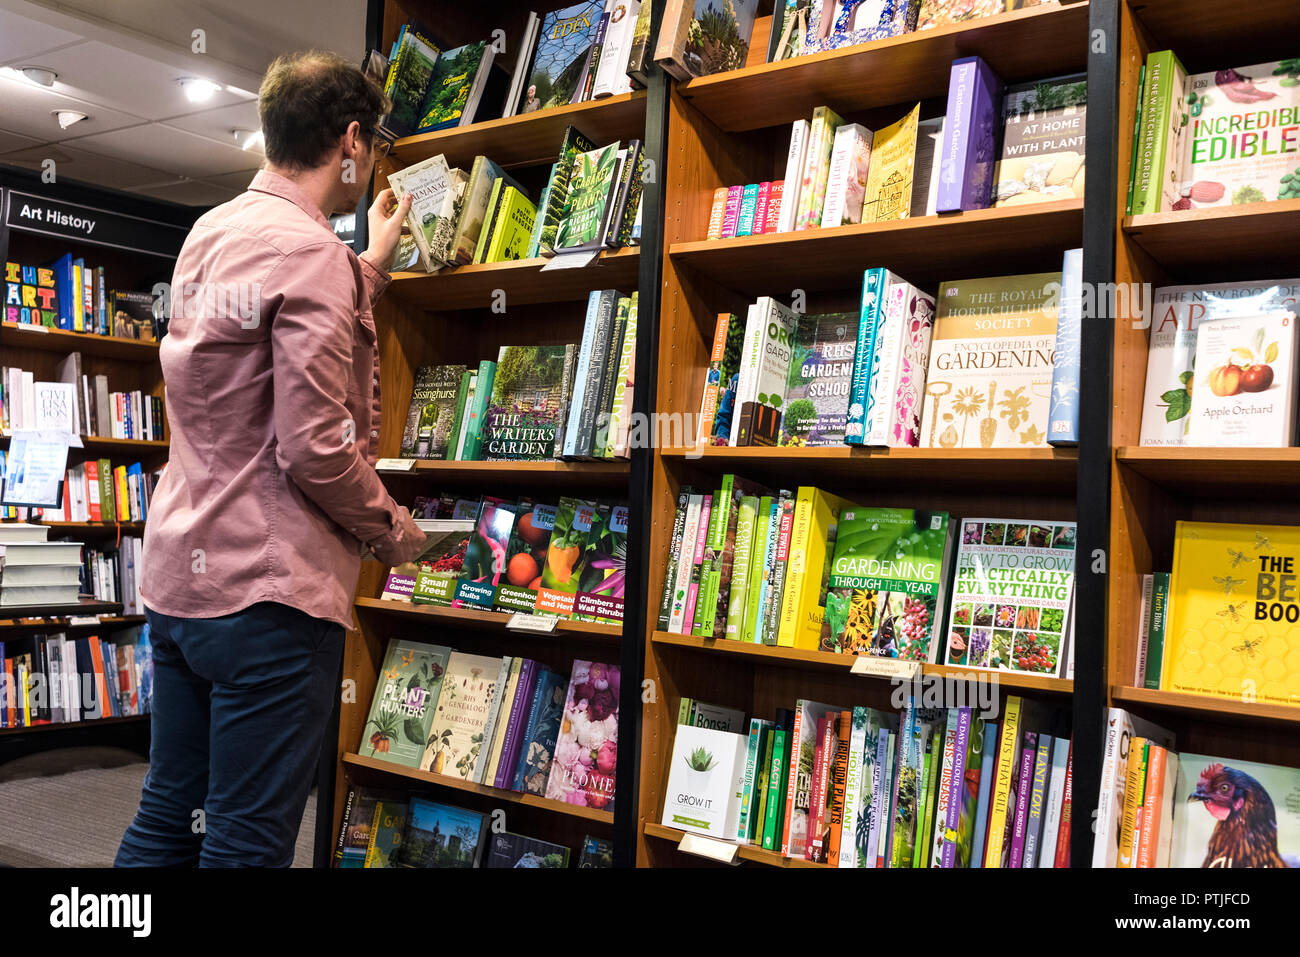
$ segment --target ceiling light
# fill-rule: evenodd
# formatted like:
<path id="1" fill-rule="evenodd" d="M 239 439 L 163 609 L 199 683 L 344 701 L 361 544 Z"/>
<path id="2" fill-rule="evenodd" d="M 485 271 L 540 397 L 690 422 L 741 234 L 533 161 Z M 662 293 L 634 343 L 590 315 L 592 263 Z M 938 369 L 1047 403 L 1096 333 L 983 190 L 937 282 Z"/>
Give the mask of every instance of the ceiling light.
<path id="1" fill-rule="evenodd" d="M 204 102 L 211 99 L 213 95 L 221 89 L 220 85 L 205 79 L 194 77 L 181 77 L 177 81 L 189 102 L 196 103 Z"/>
<path id="2" fill-rule="evenodd" d="M 34 66 L 18 67 L 20 73 L 31 82 L 44 87 L 52 87 L 58 75 L 55 71 L 46 68 Z"/>
<path id="3" fill-rule="evenodd" d="M 65 130 L 77 123 L 88 119 L 87 114 L 72 110 L 58 110 L 51 113 L 56 119 L 61 129 Z"/>
<path id="4" fill-rule="evenodd" d="M 264 142 L 263 134 L 261 130 L 234 129 L 232 132 L 237 146 L 244 150 L 261 149 Z"/>

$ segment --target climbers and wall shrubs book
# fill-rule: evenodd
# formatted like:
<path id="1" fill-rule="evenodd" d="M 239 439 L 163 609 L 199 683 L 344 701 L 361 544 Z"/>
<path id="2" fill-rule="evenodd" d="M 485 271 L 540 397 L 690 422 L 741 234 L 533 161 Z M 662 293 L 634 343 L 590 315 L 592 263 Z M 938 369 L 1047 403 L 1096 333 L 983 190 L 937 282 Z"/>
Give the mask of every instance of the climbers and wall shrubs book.
<path id="1" fill-rule="evenodd" d="M 377 690 L 373 699 L 360 750 L 363 756 L 376 757 L 412 768 L 418 767 L 425 748 L 434 707 L 438 700 L 443 676 L 452 650 L 446 647 L 391 638 L 377 678 Z"/>

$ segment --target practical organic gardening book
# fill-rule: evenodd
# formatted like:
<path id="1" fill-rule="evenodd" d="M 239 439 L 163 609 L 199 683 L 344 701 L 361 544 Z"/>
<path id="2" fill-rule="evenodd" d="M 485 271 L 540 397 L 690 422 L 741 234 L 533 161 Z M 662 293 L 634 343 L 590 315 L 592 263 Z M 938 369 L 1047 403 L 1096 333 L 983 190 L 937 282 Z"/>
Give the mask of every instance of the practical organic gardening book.
<path id="1" fill-rule="evenodd" d="M 1073 604 L 1076 529 L 1074 522 L 963 518 L 956 568 L 951 588 L 952 598 L 944 664 L 1062 677 L 1067 650 L 1065 638 Z"/>
<path id="2" fill-rule="evenodd" d="M 796 331 L 785 391 L 779 444 L 783 446 L 836 446 L 843 445 L 848 406 L 848 396 L 858 333 L 859 315 L 854 312 L 802 317 Z"/>
<path id="3" fill-rule="evenodd" d="M 444 672 L 452 652 L 451 648 L 394 638 L 390 641 L 378 675 L 376 688 L 359 753 L 363 756 L 376 757 L 412 768 L 418 767 L 424 751 Z"/>
<path id="4" fill-rule="evenodd" d="M 551 459 L 554 451 L 555 435 L 563 409 L 562 381 L 568 346 L 501 346 L 492 391 L 484 418 L 481 458 L 485 461 L 531 461 Z"/>
<path id="5" fill-rule="evenodd" d="M 933 662 L 938 654 L 937 621 L 944 607 L 945 574 L 952 545 L 948 513 L 892 508 L 854 507 L 840 511 L 822 629 L 822 651 Z"/>

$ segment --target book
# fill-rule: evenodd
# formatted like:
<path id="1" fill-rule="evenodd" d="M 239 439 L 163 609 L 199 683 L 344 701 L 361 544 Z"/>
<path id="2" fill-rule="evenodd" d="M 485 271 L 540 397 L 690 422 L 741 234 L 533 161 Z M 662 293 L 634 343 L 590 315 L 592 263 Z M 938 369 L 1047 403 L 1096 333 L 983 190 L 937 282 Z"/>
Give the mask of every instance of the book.
<path id="1" fill-rule="evenodd" d="M 734 238 L 737 234 L 742 201 L 744 194 L 744 186 L 736 185 L 727 188 L 727 193 L 724 203 L 722 223 L 720 233 L 720 238 L 725 239 Z"/>
<path id="2" fill-rule="evenodd" d="M 917 128 L 916 151 L 913 168 L 913 189 L 910 205 L 910 216 L 915 217 L 937 214 L 937 207 L 943 138 L 944 116 L 918 122 Z"/>
<path id="3" fill-rule="evenodd" d="M 737 214 L 737 220 L 734 233 L 735 237 L 743 237 L 751 235 L 754 230 L 754 222 L 757 208 L 758 190 L 758 183 L 744 185 L 742 192 Z"/>
<path id="4" fill-rule="evenodd" d="M 493 834 L 485 865 L 486 868 L 567 869 L 569 865 L 570 849 L 566 846 L 510 832 Z"/>
<path id="5" fill-rule="evenodd" d="M 490 399 L 485 407 L 482 430 L 481 458 L 485 461 L 539 461 L 553 458 L 556 432 L 563 412 L 562 382 L 567 353 L 573 346 L 501 346 L 498 354 Z"/>
<path id="6" fill-rule="evenodd" d="M 488 245 L 483 262 L 492 263 L 514 261 L 526 258 L 535 223 L 536 208 L 527 196 L 513 186 L 507 186 L 502 189 Z"/>
<path id="7" fill-rule="evenodd" d="M 380 798 L 375 801 L 366 854 L 363 866 L 367 868 L 381 868 L 396 867 L 409 810 L 409 801 Z"/>
<path id="8" fill-rule="evenodd" d="M 1257 315 L 1218 319 L 1200 324 L 1197 336 L 1188 440 L 1192 446 L 1239 447 L 1289 447 L 1295 442 L 1297 330 L 1300 326 L 1294 312 L 1280 311 Z"/>
<path id="9" fill-rule="evenodd" d="M 577 806 L 613 811 L 615 798 L 615 775 L 618 745 L 619 685 L 619 666 L 582 660 L 574 660 L 564 711 L 547 785 L 546 797 Z"/>
<path id="10" fill-rule="evenodd" d="M 1174 747 L 1174 738 L 1166 729 L 1134 716 L 1120 708 L 1108 708 L 1106 720 L 1106 732 L 1098 806 L 1095 821 L 1092 867 L 1097 868 L 1117 866 L 1122 824 L 1122 812 L 1126 799 L 1127 777 L 1126 772 L 1133 741 L 1140 737 L 1168 749 Z"/>
<path id="11" fill-rule="evenodd" d="M 429 730 L 451 649 L 443 646 L 394 639 L 390 639 L 377 679 L 376 689 L 358 753 L 414 768 L 420 765 L 429 734 Z"/>
<path id="12" fill-rule="evenodd" d="M 1080 248 L 1065 251 L 1063 262 L 1049 414 L 1048 443 L 1054 446 L 1077 445 L 1079 401 L 1081 394 L 1080 373 L 1083 309 L 1083 252 Z"/>
<path id="13" fill-rule="evenodd" d="M 1273 282 L 1224 283 L 1211 285 L 1168 286 L 1155 289 L 1151 301 L 1147 371 L 1145 380 L 1140 444 L 1144 446 L 1172 446 L 1189 444 L 1191 401 L 1197 333 L 1201 323 L 1224 318 L 1239 318 L 1289 309 L 1294 313 L 1296 301 L 1300 301 L 1300 278 Z"/>
<path id="14" fill-rule="evenodd" d="M 966 518 L 961 521 L 960 541 L 951 587 L 952 601 L 943 660 L 946 664 L 1063 677 L 1067 653 L 1066 639 L 1073 603 L 1076 528 L 1073 522 L 1025 521 Z"/>
<path id="15" fill-rule="evenodd" d="M 1007 207 L 1054 201 L 1083 198 L 1086 149 L 1086 74 L 1079 74 L 1008 87 L 1002 103 L 1002 152 L 994 173 L 993 206 Z"/>
<path id="16" fill-rule="evenodd" d="M 634 32 L 639 15 L 640 2 L 636 0 L 611 0 L 605 5 L 608 18 L 599 62 L 592 85 L 591 99 L 599 99 L 631 90 L 631 82 L 627 74 L 627 69 Z"/>
<path id="17" fill-rule="evenodd" d="M 611 841 L 587 835 L 584 840 L 578 868 L 613 868 L 613 845 Z M 648 7 L 650 3 L 646 3 L 642 6 Z"/>
<path id="18" fill-rule="evenodd" d="M 502 110 L 502 119 L 516 115 L 522 107 L 522 99 L 529 80 L 529 70 L 538 42 L 542 20 L 535 11 L 530 10 L 517 46 L 511 76 L 511 81 Z"/>
<path id="19" fill-rule="evenodd" d="M 523 114 L 579 102 L 585 86 L 585 79 L 590 63 L 596 32 L 605 5 L 603 0 L 585 0 L 548 12 L 543 17 L 535 51 L 528 72 L 528 82 L 517 112 Z"/>
<path id="20" fill-rule="evenodd" d="M 482 751 L 484 730 L 489 719 L 489 706 L 496 691 L 501 659 L 453 651 L 449 657 L 428 738 L 419 767 L 434 774 L 442 774 L 468 781 L 473 779 L 475 767 Z"/>
<path id="21" fill-rule="evenodd" d="M 441 804 L 419 797 L 412 797 L 409 804 L 407 825 L 398 854 L 400 867 L 439 868 L 472 868 L 478 866 L 488 827 L 488 819 L 485 815 L 464 809 Z"/>
<path id="22" fill-rule="evenodd" d="M 6 261 L 4 265 L 4 322 L 39 325 L 49 328 L 59 328 L 59 301 L 55 270 L 44 266 L 28 266 Z"/>
<path id="23" fill-rule="evenodd" d="M 1300 529 L 1291 526 L 1247 525 L 1178 521 L 1175 528 L 1168 614 L 1160 689 L 1273 704 L 1295 704 L 1299 698 L 1292 687 L 1291 649 L 1297 637 L 1296 621 L 1300 621 L 1300 602 L 1294 587 L 1295 564 L 1300 560 Z"/>
<path id="24" fill-rule="evenodd" d="M 845 124 L 835 129 L 828 170 L 824 204 L 820 216 L 821 227 L 831 227 L 862 222 L 864 198 L 869 187 L 873 157 L 873 132 L 860 124 Z"/>
<path id="25" fill-rule="evenodd" d="M 559 150 L 557 160 L 546 188 L 546 202 L 538 209 L 542 224 L 538 237 L 538 254 L 545 256 L 553 256 L 556 243 L 556 234 L 567 203 L 569 187 L 573 174 L 577 155 L 597 149 L 596 144 L 574 127 L 570 126 L 566 128 Z M 581 4 L 577 6 L 589 6 L 592 4 Z"/>
<path id="26" fill-rule="evenodd" d="M 1152 575 L 1152 588 L 1146 624 L 1148 636 L 1148 648 L 1146 665 L 1142 676 L 1134 683 L 1138 686 L 1155 690 L 1159 689 L 1163 664 L 1165 638 L 1167 630 L 1170 589 L 1170 573 L 1158 572 Z"/>
<path id="27" fill-rule="evenodd" d="M 793 122 L 785 170 L 783 191 L 779 208 L 776 232 L 786 232 L 795 229 L 797 213 L 800 203 L 800 191 L 811 128 L 810 120 L 800 119 Z"/>
<path id="28" fill-rule="evenodd" d="M 426 93 L 420 108 L 420 119 L 417 132 L 423 133 L 465 124 L 472 121 L 495 57 L 497 46 L 481 40 L 443 51 L 433 65 Z"/>
<path id="29" fill-rule="evenodd" d="M 1296 813 L 1300 771 L 1262 763 L 1188 753 L 1179 754 L 1177 771 L 1172 776 L 1172 822 L 1168 866 L 1191 868 L 1279 868 L 1300 866 L 1300 820 Z"/>
<path id="30" fill-rule="evenodd" d="M 432 604 L 449 607 L 455 599 L 457 586 L 465 570 L 465 561 L 471 538 L 475 532 L 475 519 L 420 520 L 420 526 L 426 537 L 428 546 L 415 561 L 391 569 L 381 598 L 408 600 L 415 604 Z"/>
<path id="31" fill-rule="evenodd" d="M 850 384 L 844 442 L 851 445 L 863 445 L 866 433 L 866 422 L 871 410 L 872 387 L 877 366 L 877 331 L 883 317 L 889 284 L 897 279 L 892 273 L 880 266 L 864 270 L 857 343 L 854 354 L 854 363 Z"/>
<path id="32" fill-rule="evenodd" d="M 1295 127 L 1300 103 L 1295 60 L 1283 60 L 1189 75 L 1186 105 L 1190 118 L 1181 176 L 1179 208 L 1217 207 L 1300 197 L 1300 178 L 1297 174 Z"/>
<path id="33" fill-rule="evenodd" d="M 877 0 L 870 3 L 812 3 L 808 8 L 810 13 L 806 37 L 800 56 L 901 35 L 915 29 L 922 0 Z"/>
<path id="34" fill-rule="evenodd" d="M 567 676 L 545 668 L 538 677 L 529 716 L 521 742 L 519 757 L 515 769 L 511 789 L 523 793 L 545 795 L 551 763 L 563 718 L 568 682 Z"/>
<path id="35" fill-rule="evenodd" d="M 1146 58 L 1137 159 L 1132 172 L 1133 187 L 1132 210 L 1134 215 L 1167 211 L 1179 207 L 1184 160 L 1190 140 L 1190 110 L 1186 101 L 1190 91 L 1189 77 L 1172 50 L 1150 52 Z"/>
<path id="36" fill-rule="evenodd" d="M 864 190 L 860 222 L 880 222 L 908 218 L 911 214 L 919 122 L 920 107 L 919 103 L 897 122 L 876 132 L 870 174 Z"/>
<path id="37" fill-rule="evenodd" d="M 726 209 L 727 199 L 730 191 L 728 187 L 719 187 L 714 193 L 709 216 L 706 239 L 721 239 L 723 220 Z"/>
<path id="38" fill-rule="evenodd" d="M 875 315 L 870 389 L 866 406 L 862 444 L 879 447 L 916 447 L 921 440 L 921 414 L 925 392 L 935 312 L 935 299 L 913 285 L 887 273 L 887 282 Z"/>
<path id="39" fill-rule="evenodd" d="M 413 200 L 406 219 L 420 253 L 420 262 L 426 271 L 432 272 L 446 263 L 454 233 L 463 188 L 468 178 L 460 180 L 448 166 L 442 153 L 388 174 L 388 182 L 398 200 L 407 195 Z"/>
<path id="40" fill-rule="evenodd" d="M 556 510 L 553 529 L 547 548 L 547 557 L 537 589 L 536 612 L 568 618 L 572 613 L 576 596 L 586 575 L 590 572 L 600 575 L 600 569 L 591 569 L 588 563 L 588 541 L 596 514 L 594 503 L 562 496 Z"/>
<path id="41" fill-rule="evenodd" d="M 859 316 L 855 313 L 833 313 L 802 317 L 796 330 L 784 395 L 779 446 L 835 446 L 843 444 L 848 410 L 848 395 L 858 334 Z"/>
<path id="42" fill-rule="evenodd" d="M 700 727 L 679 724 L 675 730 L 661 823 L 680 830 L 735 840 L 741 814 L 748 739 L 746 735 Z"/>
<path id="43" fill-rule="evenodd" d="M 558 221 L 554 246 L 556 250 L 574 251 L 600 248 L 603 243 L 603 233 L 619 169 L 619 143 L 615 142 L 606 146 L 576 154 L 562 213 Z"/>
<path id="44" fill-rule="evenodd" d="M 506 571 L 502 566 L 501 558 L 506 551 L 520 507 L 495 498 L 485 498 L 482 502 L 464 555 L 463 566 L 454 592 L 453 607 L 476 607 L 491 609 L 495 603 L 497 587 Z M 422 581 L 417 577 L 417 592 L 421 590 Z"/>
<path id="45" fill-rule="evenodd" d="M 838 537 L 838 521 L 841 513 L 854 508 L 851 502 L 813 487 L 800 486 L 795 494 L 785 577 L 778 621 L 777 645 L 812 650 L 821 649 L 827 590 L 833 553 Z"/>
<path id="46" fill-rule="evenodd" d="M 504 579 L 498 584 L 494 597 L 494 605 L 498 610 L 533 614 L 536 610 L 537 594 L 541 584 L 541 575 L 554 525 L 556 510 L 554 505 L 536 504 L 521 511 L 516 520 L 504 556 Z"/>
<path id="47" fill-rule="evenodd" d="M 455 423 L 456 401 L 466 367 L 462 365 L 420 366 L 416 371 L 409 409 L 401 445 L 401 456 L 405 458 L 446 459 L 450 435 Z"/>
<path id="48" fill-rule="evenodd" d="M 844 709 L 801 698 L 796 705 L 793 729 L 789 737 L 790 745 L 786 778 L 785 811 L 780 851 L 786 857 L 804 857 L 810 836 L 810 817 L 817 741 L 818 721 Z"/>
<path id="49" fill-rule="evenodd" d="M 830 162 L 836 130 L 843 124 L 843 119 L 828 106 L 820 106 L 814 110 L 802 172 L 799 194 L 799 208 L 796 216 L 794 228 L 800 230 L 820 227 L 825 204 Z"/>
<path id="50" fill-rule="evenodd" d="M 758 183 L 755 214 L 752 229 L 752 234 L 760 234 L 766 231 L 766 224 L 769 218 L 769 207 L 772 184 L 769 180 Z"/>
<path id="51" fill-rule="evenodd" d="M 915 30 L 923 30 L 955 23 L 961 23 L 1019 9 L 1035 6 L 1048 0 L 922 0 Z"/>
<path id="52" fill-rule="evenodd" d="M 1002 82 L 983 59 L 976 57 L 966 57 L 955 60 L 952 65 L 944 125 L 943 148 L 940 160 L 939 192 L 935 207 L 939 213 L 985 208 L 990 205 L 1002 105 Z"/>
<path id="53" fill-rule="evenodd" d="M 440 50 L 416 27 L 410 23 L 402 25 L 390 59 L 384 85 L 384 92 L 391 102 L 391 109 L 384 119 L 384 128 L 395 138 L 411 134 L 418 126 L 422 115 L 420 111 Z"/>
<path id="54" fill-rule="evenodd" d="M 492 360 L 481 360 L 467 391 L 465 410 L 462 416 L 461 430 L 462 434 L 461 445 L 457 455 L 457 460 L 474 461 L 480 460 L 483 437 L 483 427 L 495 380 L 496 362 Z"/>
<path id="55" fill-rule="evenodd" d="M 777 444 L 785 390 L 799 318 L 793 311 L 770 297 L 762 297 L 755 304 L 747 322 L 735 405 L 736 415 L 732 425 L 731 444 L 736 446 L 757 445 L 771 446 Z"/>
<path id="56" fill-rule="evenodd" d="M 579 591 L 575 594 L 572 616 L 575 620 L 609 623 L 622 623 L 624 612 L 625 571 L 628 529 L 628 509 L 626 505 L 617 504 L 610 507 L 604 521 L 589 534 L 584 556 L 585 569 L 579 583 Z"/>
<path id="57" fill-rule="evenodd" d="M 892 508 L 867 508 L 855 506 L 840 511 L 821 636 L 821 650 L 935 663 L 939 652 L 939 622 L 948 585 L 944 578 L 953 546 L 948 513 Z"/>
<path id="58" fill-rule="evenodd" d="M 1037 274 L 940 283 L 927 377 L 921 445 L 933 448 L 1009 448 L 1046 446 L 1060 285 L 1060 273 Z"/>
<path id="59" fill-rule="evenodd" d="M 779 180 L 771 182 L 769 191 L 766 216 L 763 229 L 763 233 L 773 233 L 778 231 L 778 226 L 785 200 L 785 185 L 784 181 Z"/>
<path id="60" fill-rule="evenodd" d="M 747 62 L 758 0 L 728 0 L 720 4 L 712 0 L 675 0 L 666 7 L 660 27 L 654 58 L 664 70 L 677 79 L 682 80 L 742 68 Z"/>
<path id="61" fill-rule="evenodd" d="M 652 22 L 652 3 L 643 1 L 639 6 L 632 32 L 625 72 L 631 82 L 635 85 L 643 88 L 648 85 L 649 74 L 653 51 L 650 47 L 649 40 Z"/>
<path id="62" fill-rule="evenodd" d="M 735 313 L 720 313 L 717 318 L 709 365 L 705 374 L 700 403 L 699 426 L 696 437 L 697 444 L 726 444 L 729 438 L 734 406 L 735 391 L 738 384 L 739 370 L 745 334 L 745 323 Z"/>

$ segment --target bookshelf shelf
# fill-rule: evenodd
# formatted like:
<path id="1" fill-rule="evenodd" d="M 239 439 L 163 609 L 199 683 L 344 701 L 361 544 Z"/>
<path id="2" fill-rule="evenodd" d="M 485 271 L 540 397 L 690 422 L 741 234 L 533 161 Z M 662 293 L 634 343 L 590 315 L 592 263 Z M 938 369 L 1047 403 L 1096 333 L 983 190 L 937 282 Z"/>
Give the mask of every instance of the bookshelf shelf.
<path id="1" fill-rule="evenodd" d="M 93 335 L 5 322 L 0 324 L 0 346 L 27 349 L 35 349 L 63 353 L 79 351 L 84 355 L 145 362 L 158 361 L 159 347 L 157 343 L 117 337 Z"/>
<path id="2" fill-rule="evenodd" d="M 30 523 L 47 527 L 54 533 L 102 537 L 103 536 L 115 536 L 119 533 L 133 535 L 143 534 L 145 522 L 131 522 L 119 523 L 47 521 L 38 520 Z M 0 522 L 0 527 L 3 527 L 4 522 Z"/>
<path id="3" fill-rule="evenodd" d="M 0 736 L 18 735 L 33 732 L 43 732 L 79 729 L 101 728 L 116 725 L 125 725 L 147 723 L 152 719 L 150 714 L 110 717 L 72 722 L 64 722 L 40 724 L 28 726 L 0 729 Z"/>
<path id="4" fill-rule="evenodd" d="M 1275 495 L 1289 494 L 1300 482 L 1300 448 L 1166 448 L 1130 446 L 1116 449 L 1116 461 L 1126 469 L 1143 476 L 1166 490 L 1204 496 L 1239 496 L 1244 489 Z"/>
<path id="5" fill-rule="evenodd" d="M 813 105 L 826 102 L 842 114 L 947 94 L 951 61 L 964 55 L 982 55 L 1005 80 L 1016 81 L 1064 73 L 1084 67 L 1089 4 L 1085 1 L 1059 6 L 1054 4 L 1033 7 L 964 24 L 938 28 L 771 64 L 764 63 L 725 73 L 693 79 L 677 87 L 684 97 L 721 129 L 736 132 L 790 122 L 810 112 Z"/>
<path id="6" fill-rule="evenodd" d="M 1079 242 L 1083 219 L 1083 199 L 1029 206 L 977 210 L 961 213 L 720 240 L 696 240 L 673 243 L 668 250 L 675 263 L 737 292 L 752 295 L 770 294 L 772 290 L 841 288 L 861 282 L 862 264 L 885 265 L 914 282 L 933 282 L 979 274 L 999 275 L 1014 261 L 1016 269 L 1026 271 L 1060 258 L 1054 251 Z"/>
<path id="7" fill-rule="evenodd" d="M 1294 274 L 1295 262 L 1288 243 L 1277 241 L 1281 236 L 1293 236 L 1300 231 L 1300 200 L 1292 199 L 1237 206 L 1217 207 L 1132 216 L 1124 220 L 1123 231 L 1130 239 L 1173 277 L 1195 282 L 1200 276 L 1230 273 L 1246 278 L 1281 278 Z"/>
<path id="8" fill-rule="evenodd" d="M 91 598 L 82 597 L 77 604 L 62 605 L 16 606 L 0 606 L 0 616 L 4 616 L 4 620 L 17 621 L 21 619 L 43 618 L 64 619 L 69 616 L 92 615 L 113 615 L 121 612 L 123 607 L 121 603 L 99 601 Z"/>
<path id="9" fill-rule="evenodd" d="M 449 166 L 468 169 L 477 153 L 486 155 L 506 169 L 552 162 L 566 127 L 575 125 L 596 143 L 642 137 L 645 123 L 646 93 L 639 91 L 571 105 L 402 138 L 393 145 L 392 154 L 403 166 L 443 153 Z"/>
<path id="10" fill-rule="evenodd" d="M 427 605 L 415 605 L 384 599 L 357 598 L 355 608 L 414 619 L 435 621 L 448 628 L 506 633 L 506 624 L 512 616 L 507 613 L 475 610 Z M 618 645 L 622 635 L 620 626 L 563 620 L 558 623 L 555 635 L 532 632 L 517 632 L 522 638 L 538 641 L 554 640 L 554 636 Z"/>
<path id="11" fill-rule="evenodd" d="M 381 772 L 413 781 L 483 796 L 498 802 L 515 804 L 603 824 L 613 824 L 613 812 L 573 805 L 531 794 L 525 794 L 474 783 L 447 776 L 411 768 L 374 758 L 369 758 L 353 753 L 347 753 L 342 756 L 343 764 L 355 768 L 363 768 L 373 772 Z"/>
<path id="12" fill-rule="evenodd" d="M 118 439 L 100 437 L 82 436 L 83 448 L 69 448 L 69 456 L 73 458 L 93 456 L 111 457 L 125 455 L 145 457 L 150 456 L 166 455 L 170 444 L 166 441 Z M 0 448 L 8 448 L 11 436 L 0 436 Z"/>
<path id="13" fill-rule="evenodd" d="M 1180 713 L 1194 717 L 1202 715 L 1229 723 L 1265 726 L 1282 726 L 1292 735 L 1300 724 L 1300 705 L 1292 706 L 1224 699 L 1200 695 L 1117 685 L 1111 687 L 1111 696 L 1114 701 L 1141 708 Z"/>
<path id="14" fill-rule="evenodd" d="M 854 656 L 797 648 L 762 645 L 727 639 L 715 639 L 657 631 L 650 637 L 654 643 L 691 649 L 720 656 L 729 656 L 804 670 L 848 673 L 856 660 Z M 1068 695 L 1073 692 L 1073 682 L 1069 680 L 1017 674 L 984 672 L 965 668 L 931 664 L 923 664 L 923 674 L 949 680 L 990 683 L 995 676 L 998 686 L 1015 691 Z M 864 675 L 864 680 L 887 681 L 891 679 Z"/>
<path id="15" fill-rule="evenodd" d="M 509 306 L 570 301 L 585 296 L 590 290 L 600 288 L 633 288 L 636 284 L 640 258 L 640 247 L 625 247 L 602 253 L 596 263 L 584 268 L 549 270 L 541 268 L 551 260 L 542 258 L 454 267 L 435 274 L 412 272 L 394 274 L 389 294 L 413 307 L 446 311 L 490 308 L 496 290 L 504 290 Z"/>
<path id="16" fill-rule="evenodd" d="M 571 461 L 538 461 L 504 462 L 418 460 L 412 470 L 381 469 L 380 474 L 387 480 L 400 477 L 418 477 L 422 480 L 459 484 L 489 482 L 502 488 L 525 486 L 535 488 L 625 488 L 630 467 L 626 461 L 593 462 Z"/>
<path id="17" fill-rule="evenodd" d="M 807 868 L 828 869 L 831 865 L 815 863 L 801 858 L 788 858 L 777 852 L 750 845 L 738 845 L 737 857 L 742 860 L 769 866 L 783 868 Z M 679 843 L 687 832 L 660 824 L 648 822 L 643 827 L 644 836 Z"/>
<path id="18" fill-rule="evenodd" d="M 1275 40 L 1285 47 L 1296 24 L 1296 8 L 1294 0 L 1253 0 L 1249 9 L 1249 29 L 1245 29 L 1241 10 L 1220 0 L 1143 0 L 1134 4 L 1136 15 L 1155 43 L 1154 49 L 1173 48 L 1187 67 L 1192 70 L 1213 69 L 1225 63 L 1255 63 L 1270 60 L 1270 55 L 1260 55 L 1260 47 Z"/>

